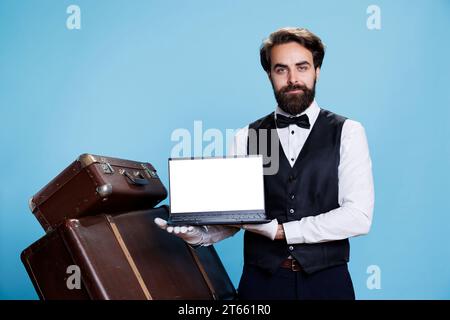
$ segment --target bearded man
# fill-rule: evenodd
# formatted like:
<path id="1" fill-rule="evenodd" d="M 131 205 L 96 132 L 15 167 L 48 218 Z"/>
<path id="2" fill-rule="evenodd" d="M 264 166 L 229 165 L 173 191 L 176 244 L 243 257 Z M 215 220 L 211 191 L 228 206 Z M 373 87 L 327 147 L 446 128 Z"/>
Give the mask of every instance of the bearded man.
<path id="1" fill-rule="evenodd" d="M 325 48 L 320 38 L 305 28 L 283 28 L 272 33 L 263 43 L 260 49 L 260 62 L 272 85 L 277 103 L 275 111 L 241 129 L 234 138 L 231 155 L 262 154 L 266 159 L 277 162 L 277 171 L 264 175 L 265 201 L 266 214 L 272 221 L 261 225 L 184 227 L 169 227 L 163 219 L 155 221 L 160 227 L 180 237 L 193 246 L 209 245 L 233 235 L 240 229 L 244 229 L 244 266 L 238 289 L 238 298 L 245 299 L 356 299 L 347 264 L 350 256 L 349 237 L 367 234 L 371 227 L 374 202 L 374 193 L 371 160 L 364 128 L 360 123 L 321 108 L 315 100 L 316 83 L 319 79 Z M 271 137 L 267 140 L 267 131 Z M 273 154 L 279 155 L 273 160 Z"/>

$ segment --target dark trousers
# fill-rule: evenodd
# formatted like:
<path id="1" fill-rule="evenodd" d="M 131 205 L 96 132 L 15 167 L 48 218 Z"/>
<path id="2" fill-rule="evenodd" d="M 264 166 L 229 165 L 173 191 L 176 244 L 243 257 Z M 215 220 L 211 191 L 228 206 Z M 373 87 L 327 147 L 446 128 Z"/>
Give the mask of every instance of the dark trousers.
<path id="1" fill-rule="evenodd" d="M 334 300 L 355 300 L 355 295 L 353 285 L 348 269 L 347 264 L 343 264 L 310 274 L 308 274 L 303 271 L 292 271 L 289 269 L 279 268 L 273 275 L 258 267 L 250 265 L 244 265 L 243 273 L 238 288 L 238 299 L 243 300 L 319 300 L 327 299 Z"/>

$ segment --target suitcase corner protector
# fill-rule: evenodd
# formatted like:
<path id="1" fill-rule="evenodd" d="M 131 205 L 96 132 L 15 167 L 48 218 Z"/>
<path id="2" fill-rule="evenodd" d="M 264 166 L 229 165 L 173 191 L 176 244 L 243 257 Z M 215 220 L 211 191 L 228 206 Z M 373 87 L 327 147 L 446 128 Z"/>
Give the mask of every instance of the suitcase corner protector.
<path id="1" fill-rule="evenodd" d="M 94 155 L 86 153 L 84 153 L 79 156 L 77 160 L 80 162 L 83 168 L 88 166 L 94 163 L 98 162 L 98 161 Z"/>
<path id="2" fill-rule="evenodd" d="M 34 212 L 36 208 L 36 205 L 33 200 L 34 198 L 35 197 L 30 197 L 28 202 L 29 210 L 30 208 L 31 212 Z"/>

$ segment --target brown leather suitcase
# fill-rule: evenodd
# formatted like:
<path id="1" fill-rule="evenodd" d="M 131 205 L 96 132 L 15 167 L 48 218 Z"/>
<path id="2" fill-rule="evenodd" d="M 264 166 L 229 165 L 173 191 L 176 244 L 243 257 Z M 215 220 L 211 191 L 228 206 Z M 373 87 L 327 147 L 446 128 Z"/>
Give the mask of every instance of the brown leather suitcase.
<path id="1" fill-rule="evenodd" d="M 104 214 L 68 220 L 23 251 L 21 257 L 40 299 L 99 299 L 104 300 L 133 299 L 235 299 L 235 290 L 213 246 L 193 248 L 177 237 L 157 227 L 153 221 L 156 216 L 167 219 L 168 211 L 167 205 L 150 210 L 125 213 L 113 216 Z M 75 279 L 77 267 L 79 278 L 79 288 Z"/>
<path id="2" fill-rule="evenodd" d="M 152 208 L 167 197 L 167 191 L 161 182 L 153 166 L 149 163 L 139 162 L 89 154 L 83 154 L 31 198 L 29 204 L 31 210 L 47 232 L 55 228 L 67 219 L 102 213 L 114 213 L 148 209 Z"/>

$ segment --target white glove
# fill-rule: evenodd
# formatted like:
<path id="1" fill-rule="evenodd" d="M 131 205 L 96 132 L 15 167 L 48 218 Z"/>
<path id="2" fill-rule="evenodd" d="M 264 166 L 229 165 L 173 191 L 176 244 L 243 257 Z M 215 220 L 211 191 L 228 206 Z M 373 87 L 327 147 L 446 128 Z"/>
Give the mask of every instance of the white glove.
<path id="1" fill-rule="evenodd" d="M 247 224 L 241 225 L 241 228 L 248 231 L 259 234 L 268 238 L 272 240 L 274 240 L 277 233 L 278 227 L 278 223 L 277 219 L 273 219 L 272 221 L 267 223 L 261 224 Z"/>
<path id="2" fill-rule="evenodd" d="M 162 229 L 167 231 L 168 233 L 172 233 L 182 239 L 186 242 L 192 245 L 197 245 L 201 244 L 206 233 L 206 229 L 202 226 L 201 227 L 184 225 L 186 226 L 168 226 L 166 220 L 159 218 L 154 219 L 155 224 Z"/>

